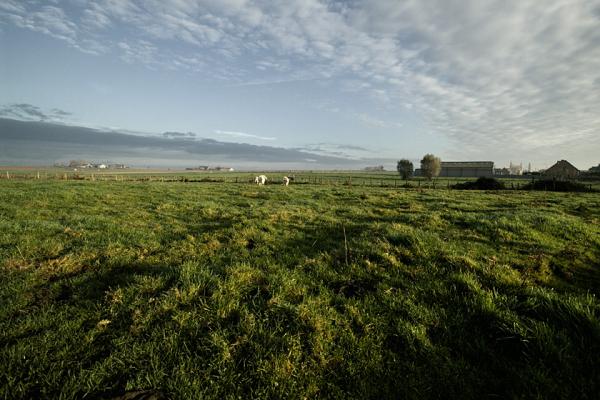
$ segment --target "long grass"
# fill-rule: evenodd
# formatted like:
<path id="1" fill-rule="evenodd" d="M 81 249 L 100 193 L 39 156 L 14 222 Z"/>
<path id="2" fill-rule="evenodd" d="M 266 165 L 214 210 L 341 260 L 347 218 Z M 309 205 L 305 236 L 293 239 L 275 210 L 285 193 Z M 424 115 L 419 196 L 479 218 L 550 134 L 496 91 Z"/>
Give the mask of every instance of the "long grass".
<path id="1" fill-rule="evenodd" d="M 173 399 L 218 398 L 595 398 L 600 391 L 600 300 L 600 196 L 596 194 L 415 190 L 384 187 L 305 185 L 269 185 L 161 182 L 2 180 L 0 192 L 0 398 L 111 398 L 132 389 L 159 389 Z"/>

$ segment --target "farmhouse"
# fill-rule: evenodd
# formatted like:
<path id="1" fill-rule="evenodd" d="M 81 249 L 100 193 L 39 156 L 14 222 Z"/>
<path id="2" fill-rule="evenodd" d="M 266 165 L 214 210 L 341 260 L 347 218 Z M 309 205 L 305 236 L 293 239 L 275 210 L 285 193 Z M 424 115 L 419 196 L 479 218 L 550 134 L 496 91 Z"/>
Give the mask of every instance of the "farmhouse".
<path id="1" fill-rule="evenodd" d="M 565 160 L 560 160 L 548 169 L 543 173 L 544 177 L 559 179 L 574 179 L 579 175 L 580 171 L 570 163 Z"/>
<path id="2" fill-rule="evenodd" d="M 491 161 L 459 161 L 457 162 L 441 162 L 441 170 L 439 176 L 444 177 L 492 177 L 494 174 L 494 163 Z"/>

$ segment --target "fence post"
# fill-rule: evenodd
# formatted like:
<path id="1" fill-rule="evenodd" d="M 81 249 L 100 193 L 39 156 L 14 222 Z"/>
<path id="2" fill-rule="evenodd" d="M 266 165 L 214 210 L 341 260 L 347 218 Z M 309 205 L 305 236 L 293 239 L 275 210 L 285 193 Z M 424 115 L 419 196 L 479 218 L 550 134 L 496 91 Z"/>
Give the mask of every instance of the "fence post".
<path id="1" fill-rule="evenodd" d="M 10 175 L 8 171 L 6 171 L 6 175 L 7 179 L 10 179 Z"/>

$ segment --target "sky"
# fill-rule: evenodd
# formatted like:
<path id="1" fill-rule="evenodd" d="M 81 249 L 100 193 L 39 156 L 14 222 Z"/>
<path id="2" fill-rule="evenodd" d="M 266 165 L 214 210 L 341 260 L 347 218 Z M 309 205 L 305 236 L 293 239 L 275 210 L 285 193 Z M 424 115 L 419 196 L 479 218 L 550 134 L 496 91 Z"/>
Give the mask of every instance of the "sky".
<path id="1" fill-rule="evenodd" d="M 92 1 L 74 0 L 52 1 L 3 0 L 0 4 L 0 117 L 34 120 L 133 133 L 162 135 L 166 132 L 193 133 L 194 137 L 306 151 L 316 154 L 373 160 L 418 159 L 431 152 L 446 160 L 492 160 L 500 167 L 512 162 L 531 163 L 534 168 L 545 168 L 564 158 L 583 170 L 600 163 L 600 0 L 355 0 L 343 1 L 289 0 L 282 2 L 241 0 L 201 1 L 167 0 L 137 1 L 107 0 Z"/>

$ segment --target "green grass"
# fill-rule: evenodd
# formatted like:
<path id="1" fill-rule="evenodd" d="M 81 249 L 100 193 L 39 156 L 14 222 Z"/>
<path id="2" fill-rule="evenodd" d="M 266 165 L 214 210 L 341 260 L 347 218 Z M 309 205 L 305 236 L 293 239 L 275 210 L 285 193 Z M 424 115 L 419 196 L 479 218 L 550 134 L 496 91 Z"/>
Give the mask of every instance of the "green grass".
<path id="1" fill-rule="evenodd" d="M 23 167 L 19 169 L 5 167 L 0 170 L 0 180 L 7 179 L 7 172 L 10 179 L 45 180 L 78 180 L 140 182 L 158 181 L 163 182 L 190 182 L 235 183 L 240 184 L 253 183 L 254 177 L 263 172 L 237 171 L 233 172 L 207 171 L 123 169 L 82 169 L 75 171 L 69 168 Z M 265 173 L 268 177 L 267 184 L 281 184 L 284 176 L 295 176 L 295 184 L 303 184 L 337 186 L 367 186 L 376 187 L 448 189 L 455 184 L 474 181 L 478 178 L 466 177 L 437 177 L 432 182 L 423 177 L 414 177 L 408 181 L 402 180 L 398 173 L 394 171 L 373 172 L 369 171 L 270 171 Z M 520 190 L 532 181 L 530 177 L 514 178 L 495 177 L 505 185 L 507 190 Z M 600 192 L 600 180 L 586 179 L 580 181 L 585 187 Z M 536 175 L 535 180 L 539 180 L 543 178 Z"/>
<path id="2" fill-rule="evenodd" d="M 600 391 L 600 195 L 595 193 L 495 192 L 436 190 L 421 191 L 380 187 L 305 185 L 259 187 L 247 184 L 156 182 L 2 180 L 0 190 L 0 398 L 109 398 L 130 389 L 159 388 L 175 399 L 210 398 L 595 398 Z"/>

